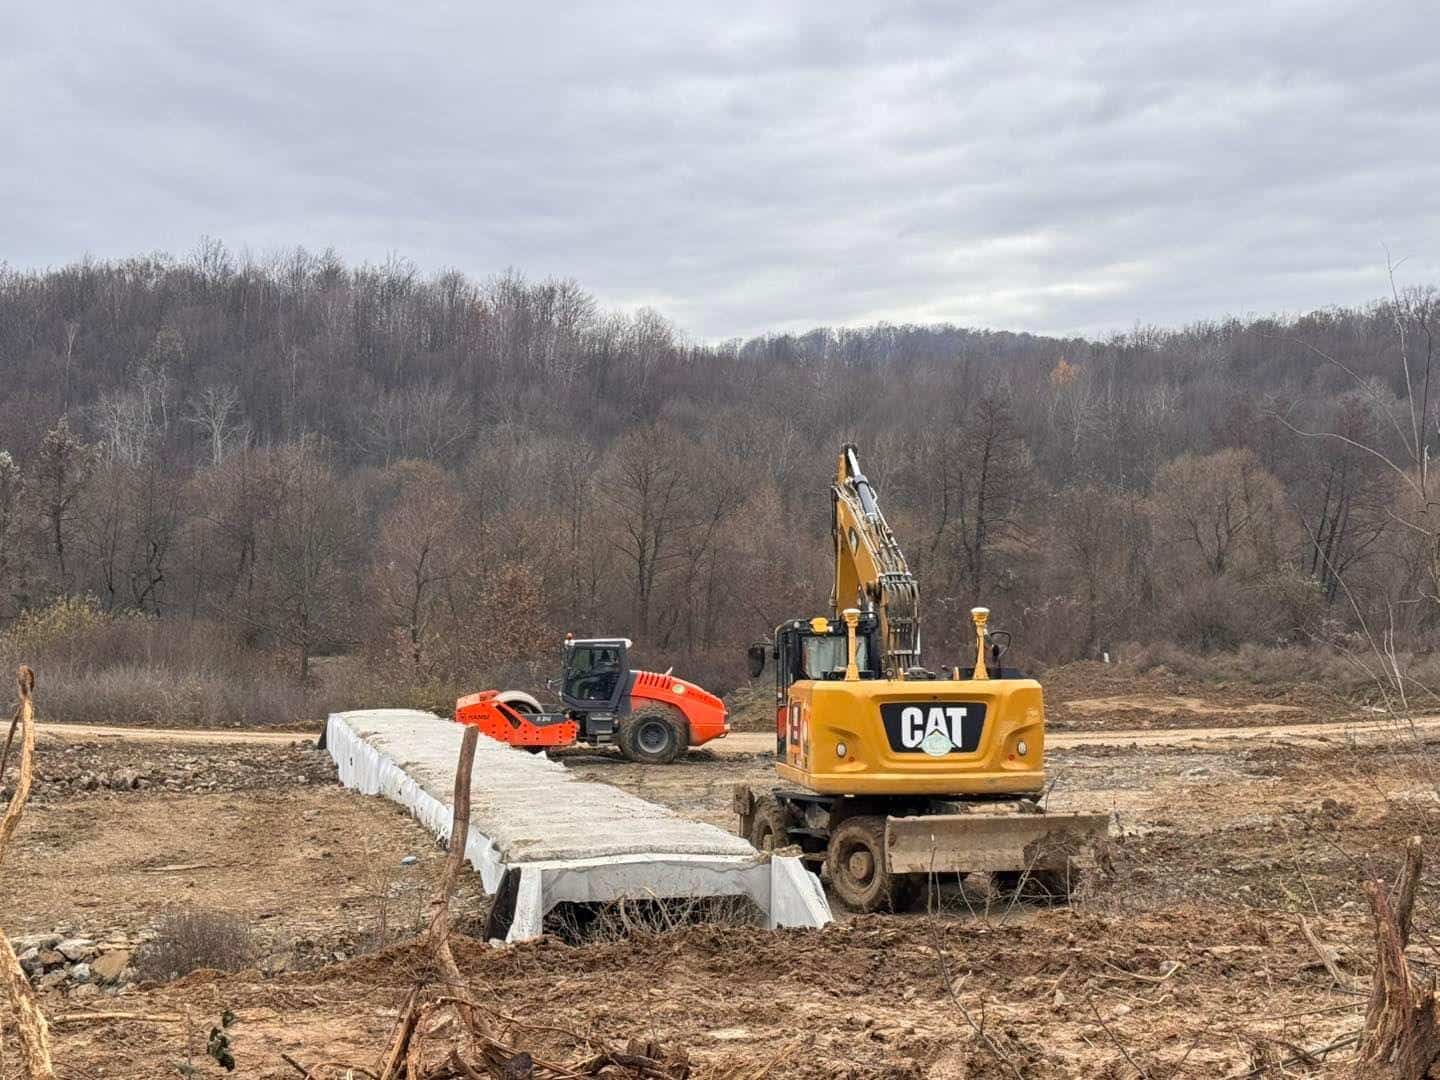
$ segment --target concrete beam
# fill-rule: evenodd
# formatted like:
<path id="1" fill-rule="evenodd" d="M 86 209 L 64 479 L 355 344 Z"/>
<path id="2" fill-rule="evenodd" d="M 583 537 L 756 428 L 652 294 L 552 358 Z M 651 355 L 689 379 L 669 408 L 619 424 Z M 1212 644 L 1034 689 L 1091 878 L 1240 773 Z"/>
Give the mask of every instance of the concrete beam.
<path id="1" fill-rule="evenodd" d="M 757 853 L 746 840 L 605 784 L 580 781 L 558 763 L 479 736 L 471 787 L 471 825 L 466 857 L 480 875 L 486 891 L 494 894 L 508 870 L 520 871 L 509 941 L 539 936 L 544 917 L 557 903 L 747 895 L 765 915 L 767 926 L 822 926 L 832 918 L 820 882 L 795 858 L 775 858 Z M 447 837 L 451 824 L 454 775 L 462 731 L 453 721 L 415 710 L 365 710 L 330 715 L 326 743 L 345 786 L 400 803 L 439 838 Z"/>

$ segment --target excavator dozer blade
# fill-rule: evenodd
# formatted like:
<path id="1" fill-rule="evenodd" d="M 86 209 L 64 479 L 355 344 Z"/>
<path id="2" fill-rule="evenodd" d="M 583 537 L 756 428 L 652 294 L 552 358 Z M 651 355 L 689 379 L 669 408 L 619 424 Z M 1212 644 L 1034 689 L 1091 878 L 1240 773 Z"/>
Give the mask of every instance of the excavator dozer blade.
<path id="1" fill-rule="evenodd" d="M 890 873 L 1061 872 L 1094 867 L 1097 844 L 1108 836 L 1109 813 L 1012 813 L 969 813 L 887 818 L 886 832 L 886 859 Z"/>

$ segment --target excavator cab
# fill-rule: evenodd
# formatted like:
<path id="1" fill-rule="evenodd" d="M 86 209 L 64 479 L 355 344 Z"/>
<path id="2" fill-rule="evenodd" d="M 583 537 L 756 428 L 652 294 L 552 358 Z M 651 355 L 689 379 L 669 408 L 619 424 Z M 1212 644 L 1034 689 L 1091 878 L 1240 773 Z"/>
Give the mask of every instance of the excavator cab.
<path id="1" fill-rule="evenodd" d="M 799 680 L 836 681 L 845 679 L 849 658 L 847 629 L 842 621 L 819 618 L 810 620 L 794 620 L 779 627 L 771 651 L 776 663 L 777 699 L 783 701 L 791 683 Z M 878 621 L 872 613 L 861 613 L 856 635 L 856 667 L 860 679 L 877 679 L 883 677 L 880 661 L 881 653 L 878 637 Z"/>

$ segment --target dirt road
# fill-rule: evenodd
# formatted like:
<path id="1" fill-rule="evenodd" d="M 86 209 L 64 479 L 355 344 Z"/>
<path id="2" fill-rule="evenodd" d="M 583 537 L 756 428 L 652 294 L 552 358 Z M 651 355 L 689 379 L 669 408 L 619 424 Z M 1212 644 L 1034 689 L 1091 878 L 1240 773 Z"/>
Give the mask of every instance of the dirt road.
<path id="1" fill-rule="evenodd" d="M 1180 747 L 1197 743 L 1221 741 L 1276 741 L 1317 743 L 1352 739 L 1358 742 L 1373 742 L 1409 733 L 1409 725 L 1399 720 L 1384 718 L 1371 721 L 1294 724 L 1284 723 L 1234 727 L 1202 727 L 1163 729 L 1126 729 L 1078 732 L 1046 732 L 1046 746 L 1050 749 L 1076 749 L 1093 747 L 1168 746 Z M 767 732 L 737 732 L 706 746 L 717 756 L 750 755 L 774 750 L 775 737 Z M 1414 729 L 1423 734 L 1440 734 L 1440 716 L 1425 716 L 1414 720 Z"/>
<path id="2" fill-rule="evenodd" d="M 1072 732 L 1047 732 L 1046 745 L 1051 748 L 1068 749 L 1096 746 L 1184 746 L 1199 742 L 1235 740 L 1242 741 L 1302 741 L 1311 743 L 1352 739 L 1358 742 L 1373 742 L 1410 733 L 1411 725 L 1400 719 L 1378 716 L 1375 720 L 1294 724 L 1285 723 L 1245 726 L 1148 729 Z M 1426 735 L 1440 732 L 1440 716 L 1417 717 L 1412 723 L 1415 731 Z"/>
<path id="3" fill-rule="evenodd" d="M 1214 741 L 1302 741 L 1313 743 L 1339 739 L 1372 742 L 1410 733 L 1410 725 L 1389 717 L 1357 722 L 1283 723 L 1243 726 L 1129 729 L 1074 732 L 1048 732 L 1046 742 L 1050 749 L 1065 749 L 1106 746 L 1181 746 Z M 315 740 L 316 732 L 230 729 L 166 729 L 50 723 L 37 724 L 37 736 L 65 741 L 118 740 L 174 743 L 287 745 L 299 740 Z M 716 757 L 752 756 L 774 750 L 774 736 L 767 732 L 736 732 L 704 747 Z M 1414 730 L 1426 734 L 1440 733 L 1440 715 L 1415 718 Z"/>
<path id="4" fill-rule="evenodd" d="M 169 729 L 57 723 L 38 723 L 37 738 L 71 742 L 105 740 L 123 740 L 129 742 L 187 743 L 213 745 L 217 744 L 288 745 L 300 740 L 315 741 L 318 732 L 241 729 Z"/>

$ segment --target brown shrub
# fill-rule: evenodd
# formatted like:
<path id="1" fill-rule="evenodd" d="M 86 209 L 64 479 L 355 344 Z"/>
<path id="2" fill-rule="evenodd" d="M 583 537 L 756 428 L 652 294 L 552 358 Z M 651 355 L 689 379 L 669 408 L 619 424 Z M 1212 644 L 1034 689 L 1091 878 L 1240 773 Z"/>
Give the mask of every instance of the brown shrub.
<path id="1" fill-rule="evenodd" d="M 44 689 L 42 719 L 120 725 L 255 726 L 296 724 L 313 711 L 312 692 L 294 680 L 275 657 L 250 647 L 236 627 L 207 620 L 106 612 L 91 598 L 70 597 L 22 614 L 0 637 L 0 665 L 11 667 L 25 662 L 37 670 Z"/>
<path id="2" fill-rule="evenodd" d="M 191 909 L 166 914 L 160 919 L 155 937 L 141 949 L 136 958 L 136 969 L 143 979 L 155 981 L 167 981 L 200 969 L 236 971 L 245 967 L 257 953 L 256 945 L 248 925 L 243 919 L 231 913 Z"/>
<path id="3" fill-rule="evenodd" d="M 1229 651 L 1254 638 L 1256 613 L 1244 588 L 1235 580 L 1222 576 L 1206 576 L 1176 592 L 1169 611 L 1164 618 L 1170 636 L 1181 645 L 1202 654 L 1218 651 Z"/>

